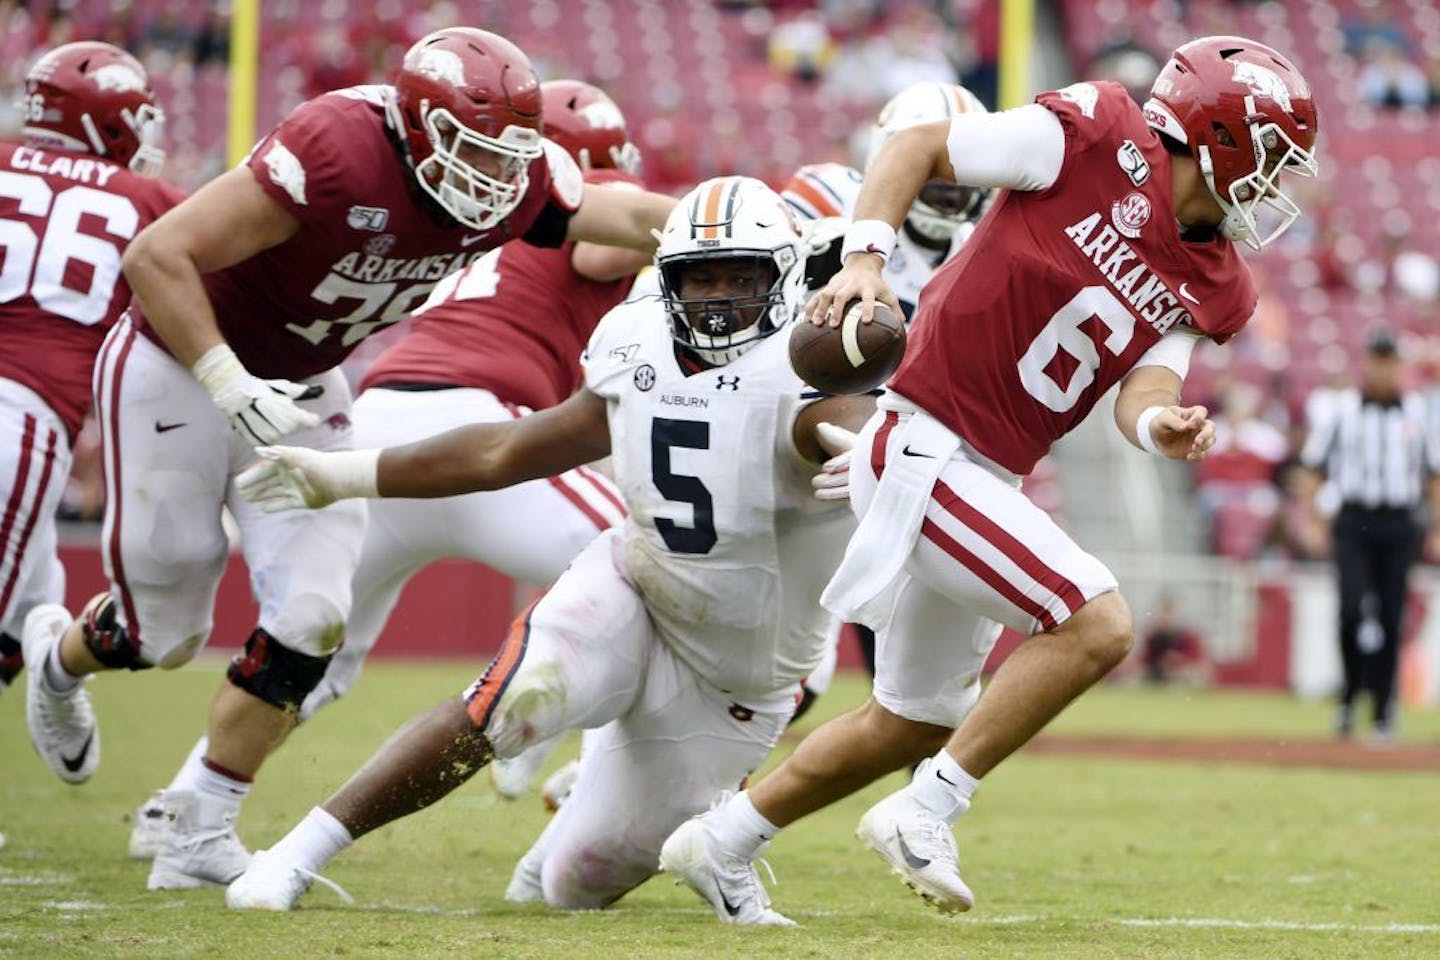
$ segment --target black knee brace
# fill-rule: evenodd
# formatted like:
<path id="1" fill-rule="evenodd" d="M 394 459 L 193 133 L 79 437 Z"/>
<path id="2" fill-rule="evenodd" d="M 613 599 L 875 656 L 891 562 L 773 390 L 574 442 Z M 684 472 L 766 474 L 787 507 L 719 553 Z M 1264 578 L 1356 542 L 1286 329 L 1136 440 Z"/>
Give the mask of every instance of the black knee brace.
<path id="1" fill-rule="evenodd" d="M 232 659 L 227 674 L 230 683 L 260 699 L 287 712 L 297 713 L 302 702 L 323 678 L 331 656 L 310 656 L 287 648 L 258 626 L 247 640 L 243 653 Z"/>
<path id="2" fill-rule="evenodd" d="M 82 637 L 84 645 L 95 659 L 108 669 L 128 669 L 134 671 L 149 669 L 153 666 L 141 658 L 140 644 L 118 621 L 117 608 L 112 594 L 106 593 L 93 598 L 81 612 Z"/>

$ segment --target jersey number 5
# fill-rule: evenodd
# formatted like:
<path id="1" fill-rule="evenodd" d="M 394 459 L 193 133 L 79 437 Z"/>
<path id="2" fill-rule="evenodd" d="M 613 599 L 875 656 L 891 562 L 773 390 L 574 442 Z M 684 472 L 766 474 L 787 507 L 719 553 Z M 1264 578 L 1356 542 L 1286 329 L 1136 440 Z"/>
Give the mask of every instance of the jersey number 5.
<path id="1" fill-rule="evenodd" d="M 101 219 L 105 233 L 124 243 L 136 234 L 140 218 L 130 198 L 78 185 L 55 193 L 42 177 L 0 170 L 0 197 L 16 200 L 19 214 L 45 220 L 42 239 L 30 225 L 18 219 L 0 219 L 0 303 L 8 303 L 29 292 L 37 304 L 48 312 L 88 326 L 104 321 L 121 269 L 121 251 L 116 242 L 78 231 L 82 215 Z M 66 285 L 66 272 L 71 262 L 91 267 L 87 285 L 82 290 Z M 84 276 L 79 270 L 70 280 Z"/>
<path id="2" fill-rule="evenodd" d="M 1134 337 L 1135 319 L 1128 307 L 1107 288 L 1100 286 L 1088 286 L 1083 288 L 1054 314 L 1032 342 L 1017 364 L 1022 384 L 1030 395 L 1056 413 L 1063 413 L 1075 406 L 1081 395 L 1094 381 L 1100 365 L 1100 356 L 1092 337 L 1082 326 L 1093 317 L 1097 319 L 1110 331 L 1103 342 L 1106 349 L 1115 356 L 1121 355 Z M 1070 378 L 1068 386 L 1062 387 L 1046 370 L 1062 348 L 1079 363 Z"/>
<path id="3" fill-rule="evenodd" d="M 653 480 L 657 489 L 667 500 L 690 504 L 693 509 L 693 525 L 685 526 L 666 518 L 655 518 L 655 525 L 668 549 L 675 553 L 706 554 L 713 548 L 718 538 L 714 524 L 712 495 L 698 477 L 671 473 L 670 450 L 675 447 L 702 450 L 709 449 L 709 426 L 708 422 L 656 418 L 653 423 L 651 444 Z"/>

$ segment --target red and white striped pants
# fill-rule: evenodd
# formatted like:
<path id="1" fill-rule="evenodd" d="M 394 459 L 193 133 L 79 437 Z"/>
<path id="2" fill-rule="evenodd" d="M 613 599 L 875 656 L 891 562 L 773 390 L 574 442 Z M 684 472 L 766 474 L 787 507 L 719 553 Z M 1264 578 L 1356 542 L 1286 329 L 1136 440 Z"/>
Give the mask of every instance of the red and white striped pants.
<path id="1" fill-rule="evenodd" d="M 10 380 L 0 379 L 0 631 L 19 639 L 24 617 L 35 604 L 63 602 L 65 578 L 58 556 L 55 514 L 71 468 L 71 453 L 64 424 L 43 399 L 29 389 Z"/>
<path id="2" fill-rule="evenodd" d="M 1004 624 L 1028 636 L 1054 630 L 1092 598 L 1117 588 L 1115 577 L 1100 561 L 1083 550 L 1019 489 L 1015 481 L 970 458 L 963 444 L 934 485 L 917 541 L 906 562 L 904 582 L 885 626 L 877 632 L 875 696 L 883 707 L 909 719 L 943 725 L 956 725 L 977 699 L 979 673 Z M 898 456 L 906 414 L 881 410 L 860 433 L 851 472 L 852 504 L 861 517 L 869 507 L 888 457 Z"/>

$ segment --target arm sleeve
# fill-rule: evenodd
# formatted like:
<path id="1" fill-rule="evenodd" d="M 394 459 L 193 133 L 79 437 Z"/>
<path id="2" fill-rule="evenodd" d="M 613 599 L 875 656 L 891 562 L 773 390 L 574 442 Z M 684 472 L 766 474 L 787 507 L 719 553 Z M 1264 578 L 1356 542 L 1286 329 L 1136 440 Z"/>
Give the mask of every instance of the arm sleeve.
<path id="1" fill-rule="evenodd" d="M 1047 189 L 1059 176 L 1065 153 L 1065 136 L 1059 119 L 1048 109 L 1038 104 L 1032 104 L 994 114 L 960 113 L 951 119 L 947 148 L 957 184 L 1033 191 Z"/>
<path id="2" fill-rule="evenodd" d="M 1136 361 L 1135 367 L 1152 366 L 1161 366 L 1173 371 L 1183 381 L 1187 375 L 1193 350 L 1202 335 L 1188 328 L 1176 327 L 1168 332 Z"/>

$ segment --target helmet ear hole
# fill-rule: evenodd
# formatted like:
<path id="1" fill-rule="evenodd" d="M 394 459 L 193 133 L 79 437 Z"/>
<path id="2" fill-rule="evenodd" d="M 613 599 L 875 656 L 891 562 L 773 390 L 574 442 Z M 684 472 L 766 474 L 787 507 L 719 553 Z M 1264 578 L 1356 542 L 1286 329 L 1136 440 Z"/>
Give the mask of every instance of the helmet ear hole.
<path id="1" fill-rule="evenodd" d="M 1212 129 L 1218 144 L 1230 148 L 1235 148 L 1237 145 L 1235 139 L 1227 128 L 1218 122 L 1212 122 Z"/>

